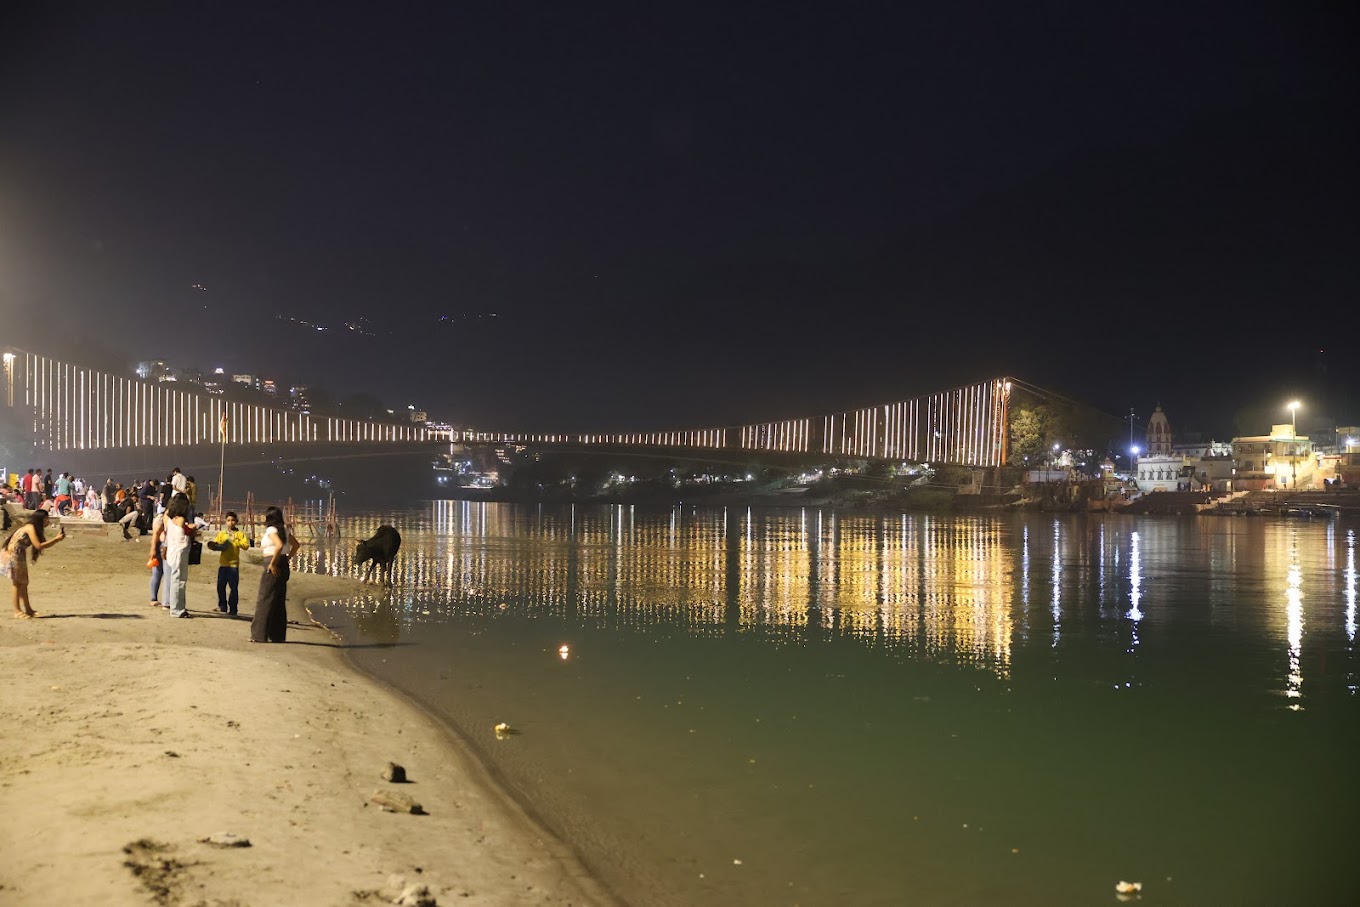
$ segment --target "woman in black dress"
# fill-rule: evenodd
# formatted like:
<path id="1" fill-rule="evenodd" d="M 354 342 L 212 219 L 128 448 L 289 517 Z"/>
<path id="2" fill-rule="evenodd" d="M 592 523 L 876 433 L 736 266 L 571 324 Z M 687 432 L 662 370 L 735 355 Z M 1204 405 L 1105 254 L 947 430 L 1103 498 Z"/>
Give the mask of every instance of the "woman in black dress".
<path id="1" fill-rule="evenodd" d="M 276 506 L 269 506 L 264 515 L 265 529 L 261 538 L 260 547 L 266 562 L 262 575 L 256 605 L 251 624 L 251 641 L 256 643 L 271 642 L 285 643 L 287 625 L 286 602 L 287 585 L 290 574 L 290 559 L 300 546 L 294 534 L 288 532 L 285 526 L 282 511 Z"/>

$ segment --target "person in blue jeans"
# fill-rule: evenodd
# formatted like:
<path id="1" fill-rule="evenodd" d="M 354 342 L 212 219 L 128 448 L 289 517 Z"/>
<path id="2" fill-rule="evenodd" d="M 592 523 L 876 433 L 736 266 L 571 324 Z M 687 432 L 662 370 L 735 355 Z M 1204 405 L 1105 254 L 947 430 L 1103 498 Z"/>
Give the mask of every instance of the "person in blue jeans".
<path id="1" fill-rule="evenodd" d="M 208 542 L 209 549 L 220 552 L 217 580 L 218 611 L 234 616 L 238 613 L 239 593 L 239 552 L 251 547 L 251 540 L 237 525 L 237 514 L 229 510 L 225 515 L 225 528 Z"/>
<path id="2" fill-rule="evenodd" d="M 147 565 L 151 569 L 150 582 L 151 607 L 161 607 L 161 591 L 164 577 L 164 569 L 162 557 L 162 544 L 164 537 L 164 514 L 158 514 L 153 518 L 151 533 L 151 555 Z"/>
<path id="3" fill-rule="evenodd" d="M 190 510 L 189 498 L 180 491 L 173 496 L 164 516 L 164 540 L 162 544 L 162 559 L 165 571 L 167 605 L 172 617 L 187 619 L 191 616 L 187 608 L 187 582 L 189 551 L 195 527 L 186 520 Z"/>

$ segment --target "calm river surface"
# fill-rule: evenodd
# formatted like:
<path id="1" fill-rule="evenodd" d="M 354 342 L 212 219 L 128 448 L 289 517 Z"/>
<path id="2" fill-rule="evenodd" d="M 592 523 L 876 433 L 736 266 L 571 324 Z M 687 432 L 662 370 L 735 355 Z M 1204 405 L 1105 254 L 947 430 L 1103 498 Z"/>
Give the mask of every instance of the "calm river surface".
<path id="1" fill-rule="evenodd" d="M 1360 718 L 1355 522 L 1216 517 L 839 515 L 812 510 L 599 507 L 556 509 L 450 501 L 342 520 L 343 545 L 303 547 L 299 568 L 350 575 L 354 539 L 389 521 L 405 537 L 392 591 L 312 605 L 315 614 L 357 641 L 412 644 L 355 649 L 356 661 L 456 725 L 511 788 L 623 898 L 633 904 L 1093 904 L 1114 902 L 1117 881 L 1143 882 L 1142 901 L 1159 904 L 1355 904 Z M 517 732 L 498 740 L 492 728 L 503 721 Z"/>

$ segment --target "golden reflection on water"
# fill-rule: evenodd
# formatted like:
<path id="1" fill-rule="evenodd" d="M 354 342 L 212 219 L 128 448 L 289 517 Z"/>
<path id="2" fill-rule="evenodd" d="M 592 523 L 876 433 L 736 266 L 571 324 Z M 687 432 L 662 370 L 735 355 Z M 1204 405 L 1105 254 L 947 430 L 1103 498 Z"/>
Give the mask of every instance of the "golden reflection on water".
<path id="1" fill-rule="evenodd" d="M 638 515 L 631 506 L 539 512 L 527 508 L 450 501 L 433 503 L 426 524 L 401 529 L 405 541 L 394 570 L 394 592 L 365 594 L 347 604 L 366 634 L 390 640 L 401 622 L 442 622 L 451 614 L 494 616 L 501 613 L 532 613 L 648 632 L 659 624 L 683 627 L 689 634 L 714 636 L 757 629 L 776 640 L 797 643 L 818 635 L 854 637 L 879 645 L 976 665 L 1005 678 L 1010 671 L 1015 581 L 1001 522 L 988 519 L 915 517 L 848 517 L 814 510 L 774 514 L 742 508 L 710 509 L 676 508 L 669 513 Z M 341 522 L 342 543 L 304 546 L 298 557 L 298 569 L 334 575 L 355 575 L 352 540 L 370 534 L 374 525 Z M 1059 608 L 1060 568 L 1055 568 L 1053 602 Z"/>
<path id="2" fill-rule="evenodd" d="M 1329 632 L 1353 652 L 1357 620 L 1356 530 L 1323 525 L 1259 520 L 1113 520 L 1042 516 L 850 515 L 819 511 L 679 507 L 645 512 L 626 505 L 556 509 L 448 500 L 386 516 L 405 537 L 391 591 L 374 586 L 365 595 L 330 603 L 352 613 L 369 639 L 395 641 L 415 624 L 446 624 L 455 618 L 551 618 L 586 628 L 718 638 L 750 632 L 775 645 L 799 645 L 846 638 L 897 656 L 971 665 L 1009 679 L 1017 650 L 1034 636 L 1046 651 L 1084 646 L 1094 639 L 1120 639 L 1124 656 L 1136 657 L 1174 623 L 1203 624 L 1222 639 L 1258 636 L 1286 649 L 1285 671 L 1274 655 L 1267 688 L 1294 708 L 1303 704 L 1304 644 L 1321 660 L 1327 652 L 1313 648 Z M 298 570 L 355 577 L 354 542 L 376 529 L 376 516 L 357 516 L 341 521 L 342 542 L 305 544 L 298 556 Z"/>

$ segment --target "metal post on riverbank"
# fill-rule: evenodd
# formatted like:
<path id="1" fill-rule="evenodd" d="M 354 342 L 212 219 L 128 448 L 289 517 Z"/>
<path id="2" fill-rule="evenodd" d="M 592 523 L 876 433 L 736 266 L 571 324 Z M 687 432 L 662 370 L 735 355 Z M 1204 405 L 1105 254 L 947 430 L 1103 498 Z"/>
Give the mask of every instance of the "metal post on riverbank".
<path id="1" fill-rule="evenodd" d="M 224 409 L 219 421 L 220 449 L 218 493 L 219 497 L 219 509 L 217 514 L 220 519 L 225 502 L 224 487 L 225 447 L 228 425 L 227 415 Z"/>

